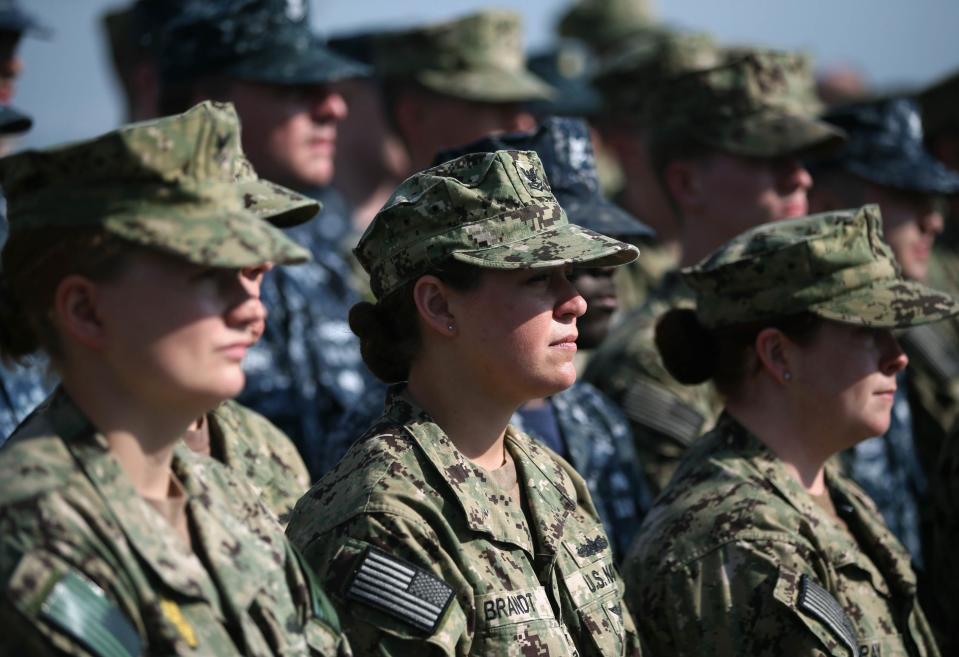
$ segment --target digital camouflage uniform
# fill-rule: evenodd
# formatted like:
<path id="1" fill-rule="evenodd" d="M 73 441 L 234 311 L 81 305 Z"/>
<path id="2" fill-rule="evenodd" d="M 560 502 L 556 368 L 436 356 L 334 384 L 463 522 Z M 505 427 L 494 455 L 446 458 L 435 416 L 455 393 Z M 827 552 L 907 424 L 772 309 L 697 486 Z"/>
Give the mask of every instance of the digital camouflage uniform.
<path id="1" fill-rule="evenodd" d="M 763 158 L 783 157 L 815 147 L 825 147 L 841 140 L 839 131 L 811 118 L 808 112 L 812 87 L 808 61 L 799 55 L 769 51 L 756 51 L 735 56 L 720 66 L 674 78 L 658 85 L 647 107 L 647 120 L 655 139 L 667 141 L 681 134 L 699 141 L 704 148 L 746 157 Z M 594 354 L 583 376 L 618 404 L 630 418 L 638 452 L 648 478 L 657 492 L 668 482 L 680 456 L 701 433 L 711 427 L 719 410 L 718 397 L 710 383 L 695 387 L 683 387 L 666 372 L 654 344 L 655 322 L 666 309 L 690 304 L 689 293 L 678 278 L 667 274 L 659 288 L 651 292 L 648 302 L 628 315 Z"/>
<path id="2" fill-rule="evenodd" d="M 959 586 L 959 552 L 956 548 L 959 543 L 959 422 L 948 433 L 944 442 L 933 480 L 932 498 L 934 518 L 932 531 L 931 548 L 928 553 L 930 573 L 938 585 L 933 591 L 937 613 L 933 620 L 943 655 L 953 655 L 959 653 L 959 635 L 955 632 L 959 624 L 959 601 L 956 596 Z"/>
<path id="3" fill-rule="evenodd" d="M 338 630 L 337 616 L 287 543 L 271 512 L 257 500 L 258 493 L 221 464 L 177 447 L 172 469 L 189 498 L 193 552 L 182 543 L 165 520 L 139 495 L 107 449 L 106 443 L 63 392 L 57 394 L 0 450 L 0 473 L 6 483 L 0 496 L 0 570 L 5 592 L 0 608 L 0 621 L 6 629 L 0 640 L 2 654 L 116 656 L 150 654 L 179 655 L 349 655 L 349 648 Z"/>
<path id="4" fill-rule="evenodd" d="M 628 422 L 622 412 L 594 387 L 577 381 L 571 387 L 548 398 L 567 452 L 562 455 L 585 481 L 618 563 L 625 555 L 652 500 L 652 493 L 641 472 Z M 350 448 L 382 415 L 386 389 L 381 386 L 368 389 L 359 403 L 345 414 L 324 445 L 323 475 L 337 465 Z M 510 423 L 518 430 L 539 441 L 543 439 L 523 425 L 521 414 L 515 413 Z"/>
<path id="5" fill-rule="evenodd" d="M 295 442 L 309 468 L 315 470 L 322 442 L 340 414 L 361 394 L 368 378 L 360 358 L 358 345 L 346 322 L 350 307 L 360 299 L 351 284 L 351 267 L 341 252 L 350 226 L 347 212 L 337 193 L 331 189 L 297 189 L 322 202 L 323 209 L 315 221 L 290 229 L 287 235 L 312 253 L 312 263 L 293 269 L 279 268 L 266 274 L 260 294 L 269 312 L 264 337 L 250 349 L 244 365 L 249 383 L 238 399 L 273 422 Z M 163 83 L 174 85 L 211 75 L 281 86 L 320 86 L 368 74 L 364 66 L 333 53 L 310 29 L 309 3 L 274 0 L 225 0 L 218 2 L 186 2 L 183 10 L 171 16 L 160 15 L 161 26 L 152 28 L 161 34 L 158 56 Z"/>
<path id="6" fill-rule="evenodd" d="M 647 516 L 633 553 L 627 561 L 628 602 L 639 620 L 643 638 L 654 655 L 844 655 L 939 655 L 934 639 L 916 597 L 916 582 L 908 553 L 885 526 L 873 502 L 834 466 L 826 466 L 825 483 L 835 515 L 813 499 L 786 464 L 728 413 L 684 457 L 676 473 Z M 709 330 L 766 321 L 806 312 L 826 320 L 875 328 L 904 328 L 954 316 L 959 308 L 948 296 L 902 278 L 891 250 L 882 240 L 881 214 L 874 205 L 858 210 L 824 214 L 759 226 L 735 238 L 694 267 L 682 270 L 687 284 L 696 291 L 696 318 Z"/>
<path id="7" fill-rule="evenodd" d="M 308 490 L 311 482 L 306 466 L 290 439 L 274 425 L 261 415 L 233 401 L 226 401 L 207 415 L 211 440 L 212 456 L 227 466 L 259 492 L 261 502 L 275 514 L 281 525 L 285 527 L 296 501 Z"/>
<path id="8" fill-rule="evenodd" d="M 608 542 L 584 482 L 566 462 L 513 428 L 507 429 L 506 447 L 516 464 L 526 511 L 491 483 L 489 475 L 466 459 L 431 418 L 402 395 L 393 395 L 383 416 L 296 507 L 288 532 L 334 597 L 347 633 L 358 654 L 527 655 L 639 655 L 640 650 L 632 619 L 622 604 L 623 589 Z M 376 550 L 388 555 L 387 564 L 400 559 L 438 592 L 433 599 L 442 612 L 418 627 L 402 613 L 396 615 L 359 599 L 352 575 Z"/>
<path id="9" fill-rule="evenodd" d="M 323 581 L 333 588 L 346 632 L 360 654 L 522 655 L 638 655 L 640 649 L 632 620 L 621 605 L 622 589 L 609 544 L 584 481 L 563 460 L 512 428 L 506 428 L 505 448 L 515 463 L 521 503 L 495 484 L 490 475 L 466 459 L 440 427 L 405 395 L 393 393 L 384 416 L 296 506 L 287 532 Z M 571 224 L 550 190 L 540 161 L 534 152 L 499 151 L 466 155 L 413 176 L 398 188 L 362 238 L 355 252 L 370 276 L 372 290 L 379 300 L 449 259 L 491 269 L 532 269 L 577 263 L 614 266 L 635 258 L 635 248 Z"/>
<path id="10" fill-rule="evenodd" d="M 258 500 L 262 494 L 221 463 L 194 455 L 183 445 L 175 446 L 171 473 L 185 493 L 190 548 L 167 519 L 140 495 L 107 445 L 107 441 L 62 389 L 45 402 L 0 450 L 0 475 L 5 483 L 0 496 L 0 623 L 5 629 L 0 641 L 0 654 L 120 656 L 153 655 L 350 655 L 331 607 L 283 535 L 274 515 Z M 30 273 L 36 255 L 10 248 L 21 233 L 48 226 L 89 226 L 121 240 L 205 267 L 246 268 L 269 262 L 292 264 L 310 256 L 262 217 L 289 226 L 308 219 L 316 213 L 316 202 L 257 177 L 239 149 L 238 122 L 231 106 L 204 103 L 184 114 L 125 127 L 90 141 L 43 151 L 29 151 L 0 161 L 0 180 L 8 196 L 11 237 L 3 251 L 4 284 Z M 236 407 L 228 405 L 213 412 L 214 424 L 221 428 L 239 420 Z"/>

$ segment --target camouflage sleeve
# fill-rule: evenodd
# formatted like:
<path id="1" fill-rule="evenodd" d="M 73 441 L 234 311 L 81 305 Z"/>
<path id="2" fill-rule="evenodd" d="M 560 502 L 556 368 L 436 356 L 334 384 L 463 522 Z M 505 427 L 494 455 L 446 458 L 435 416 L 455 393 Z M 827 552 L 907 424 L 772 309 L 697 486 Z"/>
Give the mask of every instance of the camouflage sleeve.
<path id="1" fill-rule="evenodd" d="M 3 598 L 0 602 L 0 654 L 38 656 L 69 655 L 79 657 L 138 657 L 142 654 L 145 633 L 123 609 L 118 596 L 111 587 L 110 566 L 93 557 L 84 558 L 82 569 L 61 556 L 62 546 L 54 550 L 35 546 L 28 548 L 17 544 L 18 537 L 7 534 L 0 545 L 0 575 L 3 585 Z"/>
<path id="2" fill-rule="evenodd" d="M 798 549 L 790 544 L 768 542 L 769 552 L 753 543 L 727 544 L 684 566 L 670 571 L 646 574 L 632 570 L 628 572 L 628 581 L 640 583 L 628 592 L 627 602 L 636 615 L 640 632 L 650 654 L 707 657 L 774 657 L 784 655 L 795 657 L 853 657 L 857 654 L 854 633 L 851 638 L 847 619 L 839 604 L 819 583 L 820 579 Z M 817 609 L 809 606 L 812 593 L 816 594 Z"/>
<path id="3" fill-rule="evenodd" d="M 407 656 L 465 656 L 470 652 L 472 620 L 474 614 L 472 589 L 460 571 L 464 565 L 442 547 L 434 532 L 425 524 L 387 513 L 374 513 L 355 517 L 326 534 L 314 537 L 303 549 L 306 560 L 316 572 L 337 609 L 343 629 L 357 655 Z M 405 592 L 397 593 L 389 580 L 389 576 L 406 581 Z"/>

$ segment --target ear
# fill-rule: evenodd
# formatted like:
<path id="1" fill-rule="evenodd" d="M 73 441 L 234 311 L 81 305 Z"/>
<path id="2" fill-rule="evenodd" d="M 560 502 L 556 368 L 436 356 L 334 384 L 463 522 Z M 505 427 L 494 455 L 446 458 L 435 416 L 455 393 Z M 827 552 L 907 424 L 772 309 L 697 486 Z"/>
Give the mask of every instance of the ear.
<path id="1" fill-rule="evenodd" d="M 787 385 L 792 371 L 790 364 L 794 360 L 792 352 L 793 344 L 783 332 L 774 328 L 767 328 L 762 330 L 757 334 L 754 345 L 757 356 L 762 369 L 775 381 L 781 385 Z"/>
<path id="2" fill-rule="evenodd" d="M 445 336 L 455 335 L 456 329 L 455 318 L 450 310 L 448 286 L 435 276 L 426 275 L 421 277 L 416 281 L 413 291 L 413 297 L 419 316 L 426 328 Z"/>
<path id="3" fill-rule="evenodd" d="M 99 350 L 104 347 L 106 340 L 106 333 L 98 306 L 98 293 L 96 284 L 84 276 L 70 275 L 60 281 L 55 292 L 53 301 L 54 319 L 61 331 L 71 339 L 92 349 Z"/>
<path id="4" fill-rule="evenodd" d="M 692 160 L 671 160 L 666 165 L 663 171 L 663 183 L 667 192 L 684 215 L 692 211 L 694 214 L 696 209 L 703 206 L 708 199 L 704 198 L 703 185 L 700 175 L 699 167 Z"/>

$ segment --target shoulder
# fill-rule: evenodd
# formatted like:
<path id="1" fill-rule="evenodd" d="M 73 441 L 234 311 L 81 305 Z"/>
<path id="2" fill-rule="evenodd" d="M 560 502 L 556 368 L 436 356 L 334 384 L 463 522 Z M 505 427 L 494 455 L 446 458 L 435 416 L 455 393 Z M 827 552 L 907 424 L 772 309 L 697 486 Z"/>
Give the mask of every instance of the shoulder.
<path id="1" fill-rule="evenodd" d="M 73 477 L 79 473 L 77 466 L 62 438 L 55 431 L 46 408 L 42 407 L 22 425 L 0 449 L 0 479 L 4 482 L 0 489 L 0 505 L 10 505 L 51 492 L 68 485 Z"/>
<path id="2" fill-rule="evenodd" d="M 294 508 L 288 531 L 292 537 L 300 532 L 323 532 L 359 514 L 375 511 L 390 511 L 402 513 L 407 506 L 406 500 L 411 496 L 420 498 L 434 486 L 425 482 L 429 474 L 425 471 L 423 457 L 416 442 L 403 425 L 385 419 L 376 423 L 353 444 L 337 465 L 318 481 Z"/>
<path id="3" fill-rule="evenodd" d="M 689 563 L 732 543 L 758 545 L 774 550 L 777 543 L 801 543 L 796 524 L 801 520 L 799 512 L 777 493 L 759 467 L 757 456 L 726 445 L 726 438 L 721 431 L 713 431 L 703 437 L 684 459 L 676 475 L 657 500 L 644 522 L 634 556 L 644 563 L 644 568 L 659 571 L 683 568 Z"/>

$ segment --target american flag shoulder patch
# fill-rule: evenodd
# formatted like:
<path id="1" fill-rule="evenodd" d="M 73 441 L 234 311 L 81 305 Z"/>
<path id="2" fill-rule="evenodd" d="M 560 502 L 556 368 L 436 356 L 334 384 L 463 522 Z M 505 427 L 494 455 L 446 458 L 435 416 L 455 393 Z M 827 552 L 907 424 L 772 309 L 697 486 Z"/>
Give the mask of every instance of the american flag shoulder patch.
<path id="1" fill-rule="evenodd" d="M 798 607 L 808 614 L 814 616 L 826 625 L 832 632 L 850 651 L 854 655 L 858 654 L 858 642 L 856 633 L 847 615 L 839 603 L 827 590 L 810 578 L 807 574 L 802 574 L 800 581 L 800 592 L 798 600 Z"/>
<path id="2" fill-rule="evenodd" d="M 369 605 L 429 633 L 433 633 L 453 597 L 453 589 L 442 580 L 425 570 L 374 548 L 370 547 L 366 551 L 347 588 L 346 595 L 348 599 Z"/>

